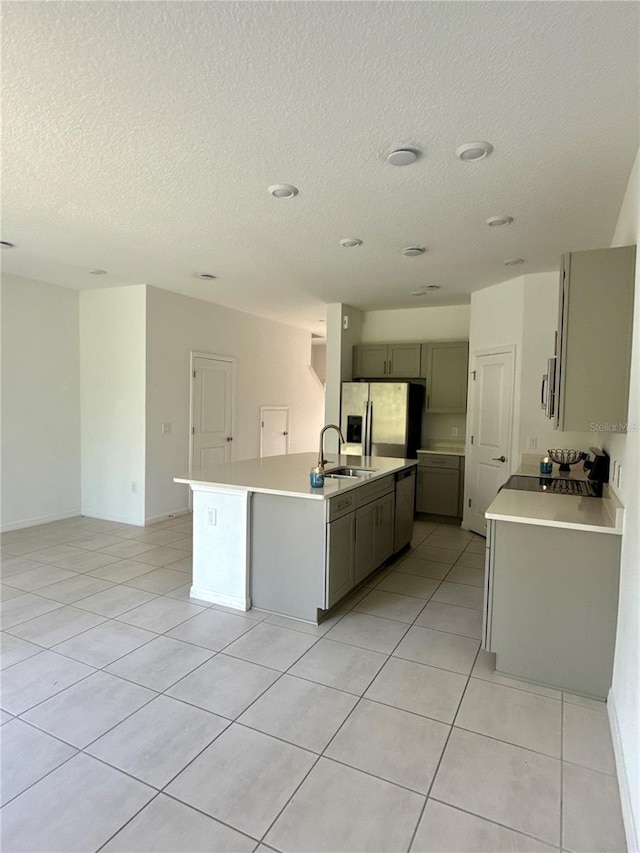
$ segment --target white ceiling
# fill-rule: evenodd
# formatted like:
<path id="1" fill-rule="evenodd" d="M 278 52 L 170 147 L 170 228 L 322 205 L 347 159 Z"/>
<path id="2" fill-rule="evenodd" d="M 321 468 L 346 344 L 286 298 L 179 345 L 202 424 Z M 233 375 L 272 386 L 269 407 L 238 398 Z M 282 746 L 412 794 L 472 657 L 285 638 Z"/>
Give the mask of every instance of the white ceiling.
<path id="1" fill-rule="evenodd" d="M 1 253 L 5 271 L 76 288 L 146 283 L 319 331 L 325 303 L 343 301 L 366 310 L 467 302 L 471 291 L 524 273 L 556 269 L 561 252 L 609 244 L 638 144 L 639 3 L 631 2 L 272 2 L 4 2 L 3 6 L 3 238 L 17 245 Z M 454 155 L 459 143 L 480 140 L 491 141 L 496 151 L 483 162 L 461 163 Z M 398 168 L 385 162 L 388 151 L 404 145 L 424 153 L 413 166 Z M 300 192 L 293 200 L 273 200 L 266 187 L 281 182 L 295 183 Z M 515 217 L 511 226 L 489 229 L 484 220 L 503 213 Z M 429 283 L 442 286 L 435 296 L 413 298 L 409 292 Z M 402 248 L 418 244 L 429 248 L 420 258 L 404 258 Z M 339 239 L 355 235 L 365 242 L 356 249 L 342 249 Z M 200 282 L 194 275 L 201 270 L 218 275 L 216 282 Z M 505 268 L 503 260 L 523 256 L 525 265 Z M 109 272 L 98 279 L 87 272 L 96 266 Z"/>

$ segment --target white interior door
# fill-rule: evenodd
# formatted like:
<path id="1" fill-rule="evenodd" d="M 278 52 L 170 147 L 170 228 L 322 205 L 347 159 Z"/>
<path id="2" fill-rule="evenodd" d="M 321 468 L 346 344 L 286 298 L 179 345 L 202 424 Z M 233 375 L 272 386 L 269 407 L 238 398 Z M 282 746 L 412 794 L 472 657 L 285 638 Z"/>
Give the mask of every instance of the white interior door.
<path id="1" fill-rule="evenodd" d="M 511 434 L 513 415 L 513 393 L 514 353 L 512 349 L 507 351 L 475 355 L 472 360 L 471 405 L 471 427 L 466 464 L 467 492 L 466 523 L 470 529 L 482 535 L 486 535 L 485 511 L 510 473 Z"/>
<path id="2" fill-rule="evenodd" d="M 261 407 L 261 444 L 260 455 L 263 457 L 287 454 L 289 449 L 289 407 Z"/>
<path id="3" fill-rule="evenodd" d="M 196 470 L 231 461 L 233 457 L 233 378 L 234 360 L 193 354 L 192 360 L 191 469 Z"/>

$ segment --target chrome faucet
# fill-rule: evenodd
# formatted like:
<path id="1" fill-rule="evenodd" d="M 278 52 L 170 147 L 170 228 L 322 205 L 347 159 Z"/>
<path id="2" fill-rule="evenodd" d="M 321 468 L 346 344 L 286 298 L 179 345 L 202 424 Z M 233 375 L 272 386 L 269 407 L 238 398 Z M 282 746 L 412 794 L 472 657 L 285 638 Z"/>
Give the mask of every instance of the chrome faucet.
<path id="1" fill-rule="evenodd" d="M 324 449 L 323 444 L 325 432 L 330 429 L 334 429 L 338 432 L 341 442 L 344 443 L 344 439 L 340 427 L 334 424 L 327 424 L 321 429 L 319 443 L 318 468 L 323 469 L 325 464 L 328 460 L 324 458 Z"/>

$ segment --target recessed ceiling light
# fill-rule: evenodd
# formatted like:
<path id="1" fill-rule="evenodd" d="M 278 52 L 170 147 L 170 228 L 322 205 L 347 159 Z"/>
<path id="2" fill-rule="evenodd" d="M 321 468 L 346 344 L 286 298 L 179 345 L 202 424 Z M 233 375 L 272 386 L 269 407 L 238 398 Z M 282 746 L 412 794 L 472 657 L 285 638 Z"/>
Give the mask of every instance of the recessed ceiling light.
<path id="1" fill-rule="evenodd" d="M 103 269 L 96 268 L 96 269 L 89 270 L 90 274 L 98 276 L 106 275 L 107 271 Z"/>
<path id="2" fill-rule="evenodd" d="M 493 146 L 487 142 L 473 142 L 461 145 L 456 150 L 456 154 L 458 158 L 465 162 L 481 160 L 485 158 L 491 154 L 493 150 Z"/>
<path id="3" fill-rule="evenodd" d="M 204 272 L 196 274 L 199 279 L 207 281 L 214 280 L 216 279 L 216 276 L 212 274 Z"/>
<path id="4" fill-rule="evenodd" d="M 14 248 L 15 244 L 8 241 L 1 240 L 0 242 L 0 246 L 3 248 Z"/>
<path id="5" fill-rule="evenodd" d="M 518 265 L 524 263 L 525 259 L 518 257 L 516 258 L 512 258 L 504 260 L 504 265 L 509 266 L 513 266 Z"/>
<path id="6" fill-rule="evenodd" d="M 287 184 L 276 184 L 268 187 L 268 192 L 277 199 L 287 199 L 292 198 L 297 195 L 299 191 L 295 186 Z"/>
<path id="7" fill-rule="evenodd" d="M 412 246 L 403 249 L 403 254 L 408 257 L 418 256 L 424 254 L 426 251 L 426 247 Z"/>
<path id="8" fill-rule="evenodd" d="M 340 240 L 340 244 L 342 247 L 349 248 L 356 247 L 362 245 L 363 241 L 358 238 L 344 238 Z"/>
<path id="9" fill-rule="evenodd" d="M 490 218 L 486 220 L 486 224 L 491 227 L 498 227 L 510 224 L 514 221 L 512 216 L 496 216 Z"/>
<path id="10" fill-rule="evenodd" d="M 414 163 L 418 158 L 420 152 L 414 149 L 407 148 L 405 149 L 397 149 L 391 152 L 387 157 L 389 164 L 396 166 L 405 166 Z"/>

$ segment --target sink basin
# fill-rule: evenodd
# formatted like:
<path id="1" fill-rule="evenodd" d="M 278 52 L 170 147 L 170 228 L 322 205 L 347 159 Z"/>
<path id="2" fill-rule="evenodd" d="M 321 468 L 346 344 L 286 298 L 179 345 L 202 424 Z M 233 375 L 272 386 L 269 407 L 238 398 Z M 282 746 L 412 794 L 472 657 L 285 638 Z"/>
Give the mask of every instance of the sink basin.
<path id="1" fill-rule="evenodd" d="M 341 467 L 325 473 L 325 478 L 346 479 L 358 479 L 370 474 L 375 473 L 375 469 L 369 469 L 345 467 Z"/>

